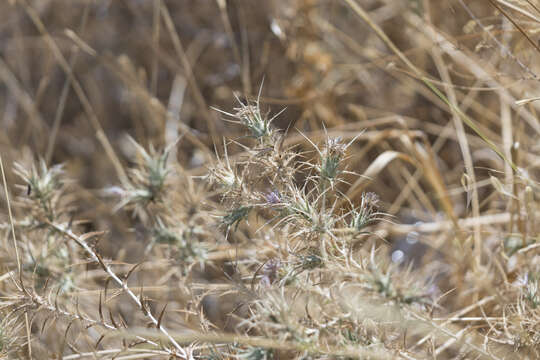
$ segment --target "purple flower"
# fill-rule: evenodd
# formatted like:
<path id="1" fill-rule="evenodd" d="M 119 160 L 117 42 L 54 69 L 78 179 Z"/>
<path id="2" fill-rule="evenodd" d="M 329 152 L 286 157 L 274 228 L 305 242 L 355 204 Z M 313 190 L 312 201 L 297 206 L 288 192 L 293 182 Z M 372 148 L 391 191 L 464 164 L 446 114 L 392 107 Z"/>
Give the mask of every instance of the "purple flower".
<path id="1" fill-rule="evenodd" d="M 278 279 L 278 273 L 281 267 L 281 262 L 278 258 L 273 258 L 265 263 L 262 269 L 262 273 L 263 275 L 261 279 L 261 284 L 266 287 L 268 287 Z"/>
<path id="2" fill-rule="evenodd" d="M 275 205 L 281 202 L 278 192 L 274 190 L 274 191 L 267 193 L 265 196 L 267 203 Z"/>

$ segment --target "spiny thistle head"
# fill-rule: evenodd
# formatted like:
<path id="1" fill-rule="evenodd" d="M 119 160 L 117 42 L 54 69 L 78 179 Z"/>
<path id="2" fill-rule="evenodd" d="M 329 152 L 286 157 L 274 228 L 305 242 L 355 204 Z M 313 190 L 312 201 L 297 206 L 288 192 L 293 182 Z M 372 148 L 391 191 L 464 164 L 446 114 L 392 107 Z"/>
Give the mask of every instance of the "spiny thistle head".
<path id="1" fill-rule="evenodd" d="M 376 194 L 372 192 L 363 193 L 361 197 L 361 202 L 360 206 L 352 211 L 352 217 L 350 227 L 360 231 L 365 227 L 375 220 L 377 213 L 379 198 Z"/>
<path id="2" fill-rule="evenodd" d="M 270 126 L 270 120 L 266 116 L 262 115 L 258 106 L 248 104 L 248 105 L 241 104 L 241 106 L 233 109 L 235 110 L 234 117 L 238 119 L 242 125 L 244 125 L 250 132 L 253 137 L 257 139 L 262 139 L 270 137 L 272 134 L 272 130 Z"/>
<path id="3" fill-rule="evenodd" d="M 116 206 L 116 210 L 122 208 L 128 205 L 133 205 L 136 207 L 143 206 L 150 202 L 155 202 L 161 200 L 164 194 L 164 190 L 168 176 L 172 171 L 168 158 L 173 147 L 177 142 L 171 144 L 161 152 L 157 151 L 153 146 L 150 146 L 148 151 L 133 139 L 129 138 L 140 156 L 137 166 L 130 171 L 130 183 L 122 188 L 116 187 L 108 189 L 108 193 L 118 194 L 124 199 Z"/>
<path id="4" fill-rule="evenodd" d="M 228 192 L 233 190 L 237 188 L 241 183 L 241 179 L 238 175 L 236 171 L 232 168 L 230 164 L 226 162 L 220 161 L 216 166 L 210 169 L 207 177 L 206 178 L 209 183 L 217 185 L 221 188 Z"/>
<path id="5" fill-rule="evenodd" d="M 138 169 L 134 170 L 133 174 L 135 179 L 134 180 L 145 187 L 150 195 L 153 196 L 157 195 L 163 188 L 167 175 L 171 172 L 171 168 L 168 165 L 168 158 L 173 146 L 175 146 L 176 142 L 171 144 L 160 153 L 151 145 L 148 152 L 134 140 L 130 138 L 131 141 L 137 150 L 142 159 Z"/>
<path id="6" fill-rule="evenodd" d="M 31 167 L 30 170 L 18 163 L 15 163 L 15 173 L 24 181 L 25 185 L 27 198 L 32 202 L 37 209 L 50 220 L 54 218 L 56 214 L 57 203 L 63 191 L 64 183 L 63 177 L 64 173 L 63 164 L 59 164 L 51 167 L 48 167 L 44 160 L 40 160 L 38 167 L 34 163 Z"/>
<path id="7" fill-rule="evenodd" d="M 342 143 L 342 138 L 339 136 L 334 138 L 328 137 L 325 144 L 324 153 L 328 156 L 339 158 L 343 157 L 347 149 L 348 145 L 349 144 Z"/>
<path id="8" fill-rule="evenodd" d="M 40 160 L 38 168 L 33 164 L 30 170 L 27 169 L 19 163 L 15 163 L 15 171 L 17 175 L 21 177 L 28 187 L 27 194 L 31 199 L 43 201 L 47 201 L 51 199 L 55 191 L 59 190 L 62 186 L 62 176 L 64 172 L 62 163 L 49 168 L 46 164 L 44 160 Z"/>
<path id="9" fill-rule="evenodd" d="M 321 157 L 320 174 L 322 178 L 329 181 L 333 181 L 339 174 L 339 168 L 340 162 L 345 154 L 348 145 L 341 142 L 340 136 L 335 138 L 327 138 L 324 149 L 321 153 Z"/>
<path id="10" fill-rule="evenodd" d="M 240 105 L 239 107 L 233 108 L 234 112 L 230 113 L 218 109 L 214 109 L 234 119 L 233 122 L 243 125 L 250 132 L 250 136 L 258 140 L 261 145 L 269 146 L 274 145 L 275 140 L 278 138 L 276 129 L 271 124 L 273 120 L 283 112 L 283 110 L 269 119 L 268 114 L 263 114 L 261 110 L 259 101 L 260 93 L 256 101 L 244 103 L 237 98 Z"/>

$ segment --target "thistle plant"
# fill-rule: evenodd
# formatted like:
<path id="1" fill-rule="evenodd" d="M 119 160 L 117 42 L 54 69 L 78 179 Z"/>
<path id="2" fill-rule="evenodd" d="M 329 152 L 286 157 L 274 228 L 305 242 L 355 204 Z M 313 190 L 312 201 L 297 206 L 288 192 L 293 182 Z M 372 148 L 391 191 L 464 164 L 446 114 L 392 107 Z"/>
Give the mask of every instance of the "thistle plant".
<path id="1" fill-rule="evenodd" d="M 237 100 L 240 105 L 239 107 L 233 109 L 234 113 L 229 113 L 218 109 L 214 109 L 225 115 L 226 115 L 233 119 L 232 121 L 245 127 L 249 132 L 249 136 L 257 140 L 260 145 L 267 146 L 273 146 L 276 140 L 277 133 L 275 129 L 272 125 L 272 121 L 282 113 L 275 114 L 272 118 L 268 118 L 268 114 L 262 114 L 260 106 L 260 97 L 262 89 L 262 84 L 257 99 L 254 103 L 243 103 L 237 96 Z"/>
<path id="2" fill-rule="evenodd" d="M 343 174 L 353 174 L 344 170 L 347 150 L 351 143 L 343 143 L 340 138 L 327 137 L 320 147 L 307 138 L 319 156 L 314 164 L 302 158 L 293 148 L 283 148 L 284 139 L 260 113 L 260 108 L 257 102 L 255 106 L 245 105 L 235 113 L 223 113 L 236 119 L 238 123 L 244 125 L 256 144 L 252 147 L 245 145 L 247 156 L 234 161 L 225 153 L 225 160 L 219 160 L 215 167 L 210 169 L 208 178 L 220 194 L 225 213 L 220 222 L 228 229 L 236 231 L 240 223 L 247 220 L 249 214 L 254 213 L 265 221 L 258 231 L 263 233 L 268 229 L 285 229 L 288 251 L 261 264 L 254 276 L 259 276 L 259 289 L 264 289 L 250 307 L 252 316 L 240 323 L 249 329 L 259 329 L 262 333 L 278 331 L 286 338 L 306 349 L 311 348 L 325 332 L 313 326 L 305 326 L 303 321 L 292 319 L 287 305 L 289 293 L 303 292 L 305 284 L 310 284 L 314 276 L 327 277 L 334 271 L 345 274 L 353 274 L 364 283 L 366 288 L 388 300 L 408 304 L 414 302 L 417 298 L 393 286 L 393 273 L 387 269 L 383 274 L 371 266 L 351 267 L 350 250 L 351 239 L 364 235 L 369 236 L 368 227 L 383 215 L 378 209 L 378 197 L 373 193 L 363 193 L 357 207 L 338 190 L 337 183 L 345 183 L 342 179 Z M 261 349 L 247 348 L 239 354 L 243 357 L 262 356 Z M 333 321 L 346 323 L 346 315 L 337 312 Z M 342 201 L 353 209 L 347 211 L 338 205 Z M 350 283 L 349 279 L 343 281 L 342 286 Z"/>
<path id="3" fill-rule="evenodd" d="M 339 174 L 339 166 L 345 154 L 348 145 L 341 143 L 341 138 L 337 137 L 338 138 L 327 138 L 325 145 L 322 152 L 319 152 L 320 158 L 319 172 L 322 179 L 322 181 L 327 181 L 333 185 L 334 181 L 338 178 Z"/>
<path id="4" fill-rule="evenodd" d="M 216 327 L 202 310 L 197 319 L 197 310 L 209 292 L 190 287 L 193 280 L 205 276 L 204 271 L 235 261 L 233 269 L 226 277 L 232 286 L 222 295 L 239 294 L 242 298 L 232 311 L 242 308 L 243 312 L 236 316 L 237 325 L 234 329 L 247 335 L 271 339 L 268 344 L 242 343 L 227 347 L 230 357 L 262 359 L 280 358 L 293 353 L 299 358 L 339 356 L 350 357 L 366 344 L 342 339 L 347 329 L 357 328 L 360 333 L 367 332 L 365 324 L 351 316 L 351 308 L 342 298 L 344 289 L 361 298 L 377 298 L 384 302 L 410 306 L 424 302 L 424 298 L 398 284 L 391 266 L 382 261 L 368 264 L 365 248 L 353 249 L 359 238 L 370 238 L 369 228 L 380 216 L 378 198 L 374 193 L 363 193 L 358 204 L 346 198 L 337 185 L 346 184 L 343 180 L 348 145 L 328 136 L 320 145 L 310 142 L 320 156 L 311 160 L 299 145 L 285 146 L 285 136 L 260 114 L 258 105 L 251 105 L 236 114 L 250 136 L 245 138 L 245 156 L 230 157 L 225 147 L 225 158 L 217 161 L 205 178 L 218 196 L 198 196 L 198 190 L 208 193 L 208 185 L 198 185 L 195 179 L 176 171 L 168 158 L 171 146 L 160 152 L 150 146 L 149 151 L 134 143 L 139 159 L 129 173 L 129 183 L 115 190 L 123 196 L 116 208 L 133 209 L 139 216 L 131 218 L 134 223 L 145 228 L 144 259 L 163 259 L 168 269 L 161 279 L 181 285 L 182 296 L 173 300 L 183 305 L 176 309 L 208 335 Z M 139 315 L 133 321 L 151 324 L 165 341 L 157 342 L 145 334 L 135 333 L 136 341 L 124 347 L 131 350 L 142 344 L 167 356 L 189 360 L 191 347 L 184 347 L 167 329 L 171 322 L 164 305 L 160 313 L 156 313 L 141 284 L 138 296 L 129 281 L 133 274 L 144 279 L 145 270 L 135 271 L 139 265 L 126 269 L 123 276 L 116 272 L 116 262 L 103 258 L 91 241 L 104 235 L 100 232 L 77 235 L 78 223 L 58 217 L 64 181 L 59 167 L 26 174 L 22 178 L 40 191 L 27 201 L 45 217 L 40 223 L 48 230 L 48 242 L 28 241 L 24 255 L 24 269 L 28 279 L 32 273 L 32 290 L 20 298 L 38 307 L 49 317 L 56 317 L 102 329 L 103 334 L 118 333 L 106 343 L 111 347 L 119 339 L 126 340 L 122 331 L 127 326 L 122 314 L 114 314 L 108 305 L 118 296 L 124 296 Z M 76 262 L 84 262 L 100 268 L 108 280 L 93 310 L 80 311 L 65 301 L 79 291 Z M 235 256 L 249 249 L 248 244 L 268 252 L 268 259 L 257 253 L 237 262 Z M 231 234 L 235 237 L 239 252 L 221 251 Z M 214 347 L 201 347 L 197 356 L 211 356 L 222 344 Z M 372 335 L 372 343 L 385 344 L 384 335 Z M 258 229 L 248 237 L 242 233 L 253 223 Z M 108 311 L 110 320 L 105 319 L 103 311 Z"/>
<path id="5" fill-rule="evenodd" d="M 30 241 L 24 236 L 27 251 L 23 253 L 23 259 L 22 270 L 30 277 L 34 278 L 34 287 L 41 290 L 47 285 L 56 288 L 61 293 L 68 292 L 74 288 L 73 275 L 69 268 L 71 248 L 60 241 L 55 233 L 48 224 L 52 222 L 66 221 L 71 209 L 69 197 L 66 191 L 67 185 L 70 181 L 65 178 L 63 164 L 48 167 L 43 159 L 36 164 L 26 167 L 19 163 L 15 163 L 15 172 L 24 183 L 17 186 L 22 192 L 17 199 L 26 216 L 19 224 L 23 225 L 29 231 L 24 235 L 29 235 L 33 232 L 42 234 L 43 238 L 39 241 Z"/>
<path id="6" fill-rule="evenodd" d="M 199 242 L 197 238 L 202 232 L 197 226 L 180 228 L 171 228 L 166 226 L 160 218 L 158 218 L 156 226 L 152 229 L 152 241 L 147 245 L 146 254 L 150 251 L 155 244 L 166 244 L 173 250 L 172 257 L 180 263 L 188 263 L 203 262 L 206 255 L 206 250 Z"/>
<path id="7" fill-rule="evenodd" d="M 246 146 L 249 157 L 232 163 L 225 148 L 225 160 L 219 160 L 216 166 L 210 169 L 208 179 L 211 184 L 217 185 L 222 195 L 222 200 L 227 209 L 225 215 L 221 217 L 222 223 L 228 228 L 237 228 L 241 221 L 246 220 L 252 209 L 261 214 L 271 214 L 271 223 L 291 225 L 296 231 L 292 236 L 297 237 L 310 234 L 311 239 L 328 237 L 335 239 L 334 230 L 345 228 L 360 232 L 377 218 L 377 196 L 371 193 L 362 195 L 360 206 L 343 215 L 338 214 L 337 202 L 345 197 L 334 187 L 344 173 L 349 173 L 342 169 L 347 149 L 355 139 L 348 143 L 343 143 L 339 137 L 333 138 L 327 137 L 321 149 L 307 137 L 306 140 L 315 148 L 319 158 L 315 164 L 299 159 L 300 155 L 292 148 L 283 148 L 284 138 L 272 125 L 273 116 L 269 121 L 262 113 L 258 99 L 253 105 L 241 103 L 241 107 L 234 113 L 220 112 L 234 119 L 237 123 L 242 124 L 255 140 L 256 145 L 251 149 Z M 298 184 L 294 179 L 303 176 L 307 180 L 302 184 Z M 345 222 L 346 217 L 350 222 Z"/>
<path id="8" fill-rule="evenodd" d="M 219 161 L 217 165 L 209 170 L 209 173 L 206 178 L 209 183 L 219 186 L 221 190 L 225 195 L 230 196 L 234 198 L 235 192 L 241 191 L 242 180 L 237 173 L 236 169 L 231 168 L 231 165 L 226 156 L 226 162 Z"/>
<path id="9" fill-rule="evenodd" d="M 137 167 L 131 169 L 130 174 L 130 183 L 124 185 L 124 187 L 114 187 L 107 190 L 111 193 L 115 193 L 121 196 L 121 200 L 115 207 L 116 210 L 126 207 L 134 208 L 138 213 L 150 203 L 158 203 L 162 201 L 166 191 L 167 180 L 172 171 L 168 159 L 170 153 L 172 149 L 177 143 L 177 141 L 172 143 L 162 151 L 158 152 L 151 144 L 148 151 L 129 136 L 130 141 L 135 148 L 138 156 Z"/>
<path id="10" fill-rule="evenodd" d="M 354 229 L 360 232 L 368 225 L 373 222 L 377 220 L 377 216 L 383 214 L 377 213 L 378 204 L 379 200 L 377 194 L 370 192 L 361 194 L 360 205 L 352 210 L 350 215 L 351 219 L 349 226 Z"/>
<path id="11" fill-rule="evenodd" d="M 19 186 L 21 190 L 25 195 L 21 196 L 21 200 L 25 205 L 28 210 L 30 210 L 34 221 L 42 221 L 45 219 L 49 221 L 53 221 L 61 215 L 60 201 L 64 191 L 64 186 L 65 182 L 63 178 L 64 171 L 62 163 L 51 167 L 47 166 L 44 160 L 40 160 L 37 165 L 33 164 L 29 170 L 21 164 L 15 162 L 15 173 L 23 180 L 24 184 Z"/>

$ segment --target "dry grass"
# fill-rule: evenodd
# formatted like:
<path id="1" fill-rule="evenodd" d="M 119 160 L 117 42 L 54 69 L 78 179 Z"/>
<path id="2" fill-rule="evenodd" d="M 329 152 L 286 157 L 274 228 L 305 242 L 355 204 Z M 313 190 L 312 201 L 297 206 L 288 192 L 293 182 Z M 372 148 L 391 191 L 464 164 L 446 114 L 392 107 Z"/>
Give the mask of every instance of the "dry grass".
<path id="1" fill-rule="evenodd" d="M 347 359 L 354 358 L 453 359 L 533 359 L 540 358 L 540 275 L 539 202 L 540 132 L 538 91 L 540 7 L 533 0 L 445 1 L 414 0 L 174 1 L 124 1 L 8 0 L 0 3 L 0 140 L 4 209 L 0 221 L 3 241 L 0 252 L 0 359 Z"/>

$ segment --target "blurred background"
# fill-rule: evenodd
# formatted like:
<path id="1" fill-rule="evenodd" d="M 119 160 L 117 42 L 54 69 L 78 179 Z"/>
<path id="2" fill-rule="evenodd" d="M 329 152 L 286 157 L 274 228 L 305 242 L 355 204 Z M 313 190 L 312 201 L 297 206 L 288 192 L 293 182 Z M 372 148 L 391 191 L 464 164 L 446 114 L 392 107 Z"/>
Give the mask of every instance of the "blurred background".
<path id="1" fill-rule="evenodd" d="M 274 123 L 283 130 L 289 126 L 309 136 L 323 129 L 350 138 L 363 130 L 369 135 L 356 140 L 349 170 L 362 174 L 382 152 L 391 150 L 409 152 L 399 136 L 412 134 L 431 146 L 457 216 L 466 216 L 471 211 L 471 198 L 464 189 L 464 182 L 478 184 L 474 202 L 477 212 L 494 204 L 486 200 L 490 173 L 504 172 L 503 178 L 511 179 L 511 168 L 434 93 L 418 77 L 353 9 L 359 4 L 409 61 L 472 120 L 481 133 L 519 166 L 538 176 L 538 102 L 517 106 L 515 100 L 537 96 L 539 63 L 538 30 L 540 12 L 533 2 L 444 0 L 362 1 L 299 0 L 291 1 L 204 0 L 194 1 L 135 0 L 119 1 L 9 0 L 0 4 L 0 147 L 7 162 L 45 159 L 48 164 L 66 163 L 69 175 L 84 191 L 78 192 L 76 216 L 92 220 L 92 227 L 122 229 L 129 225 L 121 215 L 110 218 L 110 205 L 98 192 L 119 182 L 134 152 L 127 144 L 128 134 L 144 145 L 152 144 L 159 149 L 182 135 L 175 157 L 192 175 L 204 174 L 214 152 L 223 153 L 223 138 L 241 139 L 244 134 L 238 126 L 224 120 L 214 108 L 233 113 L 238 101 L 259 96 L 263 109 L 272 114 L 284 110 Z M 432 189 L 426 189 L 425 178 L 410 165 L 397 161 L 385 163 L 369 188 L 383 199 L 386 211 L 408 223 L 436 220 L 442 211 Z M 511 146 L 519 142 L 519 148 L 512 158 Z M 474 163 L 474 174 L 464 168 Z M 9 173 L 9 184 L 18 181 Z"/>

